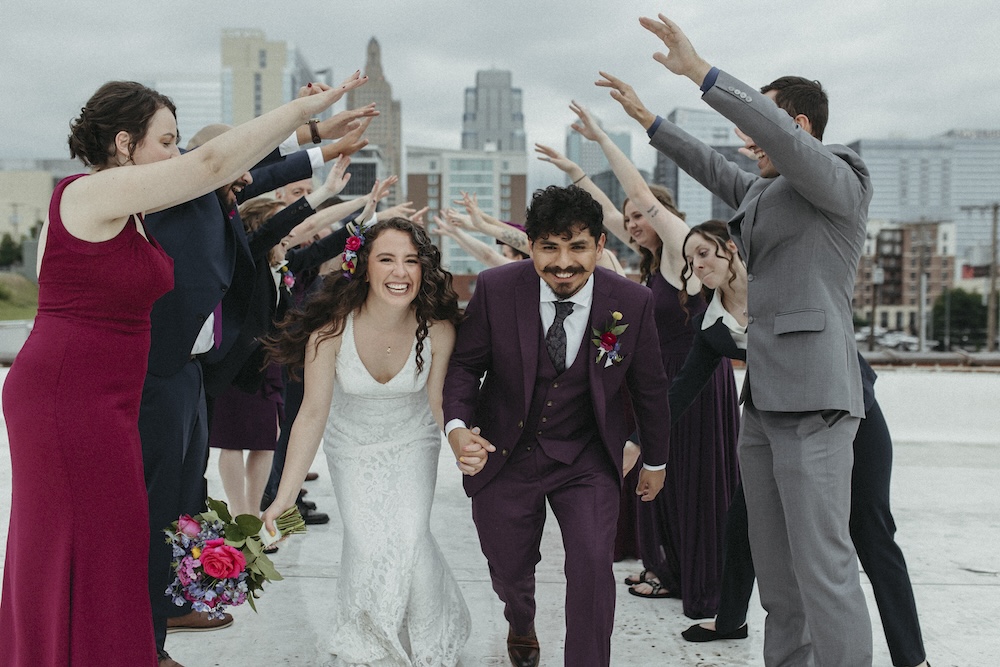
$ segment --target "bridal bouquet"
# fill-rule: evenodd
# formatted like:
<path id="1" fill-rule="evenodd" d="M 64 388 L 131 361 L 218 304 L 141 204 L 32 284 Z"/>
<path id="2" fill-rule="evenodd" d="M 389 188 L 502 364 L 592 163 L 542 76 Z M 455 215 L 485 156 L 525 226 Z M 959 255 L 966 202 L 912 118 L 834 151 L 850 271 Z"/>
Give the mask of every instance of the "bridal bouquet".
<path id="1" fill-rule="evenodd" d="M 279 533 L 276 537 L 269 534 L 258 517 L 247 514 L 232 517 L 226 503 L 209 498 L 207 511 L 194 516 L 182 515 L 165 530 L 166 540 L 172 547 L 175 578 L 165 592 L 179 607 L 190 601 L 195 611 L 207 612 L 211 618 L 222 618 L 226 606 L 238 606 L 246 602 L 256 611 L 254 602 L 265 581 L 278 581 L 282 578 L 262 550 L 285 536 L 306 531 L 304 522 L 295 505 L 275 520 Z"/>

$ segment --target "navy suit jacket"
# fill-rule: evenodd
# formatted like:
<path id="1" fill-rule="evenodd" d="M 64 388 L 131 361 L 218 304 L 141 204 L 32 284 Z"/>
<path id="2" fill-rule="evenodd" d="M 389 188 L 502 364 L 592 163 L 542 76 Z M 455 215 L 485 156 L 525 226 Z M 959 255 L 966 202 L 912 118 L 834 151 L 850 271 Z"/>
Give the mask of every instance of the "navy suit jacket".
<path id="1" fill-rule="evenodd" d="M 485 468 L 476 475 L 464 477 L 466 493 L 471 497 L 499 472 L 522 434 L 531 403 L 539 354 L 546 353 L 540 345 L 540 279 L 530 259 L 482 271 L 457 336 L 444 388 L 445 422 L 460 418 L 470 427 L 479 426 L 483 436 L 498 448 L 489 455 Z M 620 311 L 629 327 L 619 338 L 624 359 L 619 364 L 608 366 L 596 360 L 597 349 L 587 343 L 581 353 L 587 356 L 591 400 L 601 438 L 621 477 L 623 444 L 631 431 L 626 418 L 626 401 L 630 398 L 642 438 L 644 462 L 654 466 L 667 462 L 670 418 L 668 409 L 667 380 L 660 354 L 650 290 L 600 267 L 595 270 L 590 325 L 584 335 L 591 339 L 591 327 L 604 332 L 613 311 Z"/>
<path id="2" fill-rule="evenodd" d="M 146 228 L 174 261 L 174 289 L 155 302 L 151 315 L 151 340 L 148 373 L 165 378 L 174 375 L 188 362 L 194 342 L 205 321 L 219 302 L 223 302 L 223 334 L 220 347 L 206 355 L 206 362 L 221 360 L 233 344 L 246 313 L 254 283 L 254 265 L 242 223 L 237 214 L 230 217 L 213 192 L 145 217 Z M 241 193 L 241 199 L 249 198 L 288 183 L 310 177 L 312 170 L 308 155 L 303 151 L 276 161 L 251 171 L 255 181 Z"/>

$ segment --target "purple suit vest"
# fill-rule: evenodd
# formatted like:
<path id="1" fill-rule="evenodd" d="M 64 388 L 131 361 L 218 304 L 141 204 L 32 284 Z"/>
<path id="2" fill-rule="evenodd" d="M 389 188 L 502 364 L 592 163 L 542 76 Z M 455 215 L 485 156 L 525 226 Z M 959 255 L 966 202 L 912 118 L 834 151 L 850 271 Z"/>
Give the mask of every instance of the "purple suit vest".
<path id="1" fill-rule="evenodd" d="M 587 363 L 590 358 L 587 348 L 588 340 L 584 337 L 574 363 L 561 374 L 557 372 L 546 351 L 543 337 L 540 332 L 540 339 L 536 379 L 527 420 L 519 443 L 537 442 L 547 456 L 562 463 L 571 464 L 588 445 L 593 443 L 600 444 L 601 439 L 592 403 Z"/>

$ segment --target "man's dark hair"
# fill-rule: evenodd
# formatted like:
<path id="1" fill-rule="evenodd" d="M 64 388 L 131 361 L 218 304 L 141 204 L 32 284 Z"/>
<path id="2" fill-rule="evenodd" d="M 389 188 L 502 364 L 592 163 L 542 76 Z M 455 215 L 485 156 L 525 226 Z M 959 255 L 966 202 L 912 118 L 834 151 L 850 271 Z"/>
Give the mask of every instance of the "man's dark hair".
<path id="1" fill-rule="evenodd" d="M 588 231 L 598 242 L 603 232 L 603 212 L 600 206 L 588 192 L 574 185 L 563 187 L 553 185 L 534 192 L 526 217 L 525 232 L 530 242 L 547 236 L 560 236 L 568 239 L 581 227 Z"/>
<path id="2" fill-rule="evenodd" d="M 806 79 L 802 77 L 792 76 L 783 76 L 760 89 L 760 93 L 778 91 L 775 100 L 776 104 L 794 118 L 800 114 L 804 115 L 811 121 L 812 135 L 822 141 L 824 131 L 828 121 L 829 112 L 828 105 L 828 98 L 819 81 Z"/>

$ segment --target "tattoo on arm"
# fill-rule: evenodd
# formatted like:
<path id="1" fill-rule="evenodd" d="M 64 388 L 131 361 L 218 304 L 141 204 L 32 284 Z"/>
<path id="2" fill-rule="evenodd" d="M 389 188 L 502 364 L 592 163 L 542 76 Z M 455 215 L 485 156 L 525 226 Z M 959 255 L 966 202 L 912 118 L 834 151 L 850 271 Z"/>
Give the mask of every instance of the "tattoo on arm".
<path id="1" fill-rule="evenodd" d="M 650 207 L 647 211 L 647 215 L 651 218 L 655 218 L 659 212 L 659 207 L 658 207 L 654 205 Z"/>

